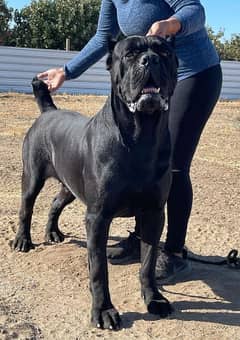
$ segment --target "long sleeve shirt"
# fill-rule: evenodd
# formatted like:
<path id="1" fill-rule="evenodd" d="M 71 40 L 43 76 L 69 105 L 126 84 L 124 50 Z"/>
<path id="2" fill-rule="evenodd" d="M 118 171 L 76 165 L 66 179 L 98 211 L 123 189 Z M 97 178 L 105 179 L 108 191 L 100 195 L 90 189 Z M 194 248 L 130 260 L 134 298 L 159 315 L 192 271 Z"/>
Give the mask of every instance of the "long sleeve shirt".
<path id="1" fill-rule="evenodd" d="M 90 40 L 84 48 L 71 60 L 64 66 L 66 75 L 66 79 L 72 79 L 79 76 L 92 65 L 104 56 L 107 52 L 109 35 L 116 36 L 120 32 L 127 36 L 134 35 L 145 35 L 154 22 L 167 19 L 172 16 L 179 20 L 181 24 L 181 28 L 175 37 L 175 51 L 179 61 L 178 76 L 179 80 L 187 78 L 193 75 L 219 63 L 219 58 L 215 49 L 208 36 L 205 26 L 205 11 L 199 0 L 130 0 L 126 1 L 122 0 L 102 0 L 96 34 Z"/>

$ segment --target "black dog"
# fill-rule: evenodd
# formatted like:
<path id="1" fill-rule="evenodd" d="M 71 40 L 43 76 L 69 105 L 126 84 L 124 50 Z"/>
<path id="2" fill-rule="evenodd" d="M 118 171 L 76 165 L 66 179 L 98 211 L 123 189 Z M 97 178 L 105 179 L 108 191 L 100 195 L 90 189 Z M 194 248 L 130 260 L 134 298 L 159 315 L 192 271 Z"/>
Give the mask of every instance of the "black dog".
<path id="1" fill-rule="evenodd" d="M 149 312 L 165 317 L 171 312 L 171 305 L 158 291 L 155 280 L 155 272 L 156 252 L 164 221 L 164 206 L 167 199 L 171 180 L 171 174 L 169 169 L 170 157 L 170 144 L 168 126 L 169 101 L 176 84 L 177 61 L 171 46 L 166 40 L 156 37 L 141 37 L 137 36 L 127 38 L 111 46 L 106 66 L 110 70 L 112 85 L 112 92 L 102 110 L 91 119 L 77 113 L 64 110 L 57 110 L 44 83 L 37 79 L 33 79 L 33 90 L 42 114 L 35 122 L 24 138 L 23 152 L 22 201 L 20 212 L 20 226 L 13 244 L 13 248 L 20 251 L 27 251 L 33 248 L 30 233 L 31 217 L 34 203 L 47 178 L 54 177 L 62 183 L 62 189 L 53 202 L 50 212 L 46 232 L 46 241 L 62 242 L 64 237 L 58 227 L 58 218 L 64 207 L 76 198 L 80 199 L 87 205 L 86 220 L 87 238 L 90 278 L 90 287 L 93 299 L 91 320 L 96 327 L 118 329 L 120 325 L 120 318 L 111 301 L 108 285 L 108 276 L 106 250 L 109 229 L 112 219 L 117 216 L 134 216 L 141 229 L 141 267 L 140 272 L 141 292 Z"/>

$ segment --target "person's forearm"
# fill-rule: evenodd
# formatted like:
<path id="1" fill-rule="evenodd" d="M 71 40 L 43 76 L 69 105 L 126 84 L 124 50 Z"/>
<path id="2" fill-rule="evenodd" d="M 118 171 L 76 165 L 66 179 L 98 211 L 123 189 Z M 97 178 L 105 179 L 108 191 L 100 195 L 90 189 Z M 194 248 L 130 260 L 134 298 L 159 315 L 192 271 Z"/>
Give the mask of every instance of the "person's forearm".
<path id="1" fill-rule="evenodd" d="M 108 47 L 108 39 L 111 34 L 113 38 L 118 34 L 119 30 L 117 19 L 116 10 L 113 4 L 112 0 L 102 0 L 101 5 L 98 23 L 97 31 L 95 35 L 79 53 L 78 55 L 77 55 L 64 66 L 65 73 L 66 79 L 71 79 L 75 78 L 79 76 L 91 66 L 96 62 L 102 58 L 107 51 Z"/>
<path id="2" fill-rule="evenodd" d="M 107 43 L 98 44 L 96 41 L 97 40 L 94 36 L 85 47 L 72 59 L 67 63 L 64 66 L 65 76 L 67 80 L 76 78 L 79 76 L 84 72 L 91 66 L 96 62 L 98 61 L 104 56 L 107 51 Z"/>
<path id="3" fill-rule="evenodd" d="M 175 18 L 177 20 L 181 23 L 181 28 L 177 33 L 182 36 L 191 34 L 204 28 L 205 22 L 205 12 L 203 7 L 200 2 L 201 1 L 195 0 L 165 0 L 166 3 L 173 9 L 174 13 L 171 17 L 171 18 Z"/>

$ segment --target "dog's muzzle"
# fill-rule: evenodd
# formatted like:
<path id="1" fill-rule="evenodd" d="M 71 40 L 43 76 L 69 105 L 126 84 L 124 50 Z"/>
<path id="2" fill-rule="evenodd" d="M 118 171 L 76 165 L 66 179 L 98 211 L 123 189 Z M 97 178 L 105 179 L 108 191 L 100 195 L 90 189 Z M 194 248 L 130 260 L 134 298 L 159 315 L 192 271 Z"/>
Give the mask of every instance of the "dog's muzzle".
<path id="1" fill-rule="evenodd" d="M 169 107 L 168 101 L 168 97 L 162 93 L 166 92 L 159 85 L 160 76 L 161 72 L 160 59 L 158 55 L 154 53 L 149 53 L 147 54 L 142 54 L 138 61 L 138 66 L 135 71 L 138 76 L 141 80 L 137 86 L 139 88 L 139 92 L 132 101 L 126 103 L 129 109 L 129 110 L 134 113 L 137 111 L 143 112 L 147 114 L 151 114 L 155 112 L 160 112 L 167 111 Z M 132 80 L 134 83 L 134 76 Z"/>
<path id="2" fill-rule="evenodd" d="M 156 111 L 168 111 L 169 107 L 169 102 L 168 98 L 160 94 L 160 88 L 144 88 L 140 96 L 136 101 L 127 103 L 128 108 L 133 114 L 137 111 L 146 113 L 151 114 Z"/>

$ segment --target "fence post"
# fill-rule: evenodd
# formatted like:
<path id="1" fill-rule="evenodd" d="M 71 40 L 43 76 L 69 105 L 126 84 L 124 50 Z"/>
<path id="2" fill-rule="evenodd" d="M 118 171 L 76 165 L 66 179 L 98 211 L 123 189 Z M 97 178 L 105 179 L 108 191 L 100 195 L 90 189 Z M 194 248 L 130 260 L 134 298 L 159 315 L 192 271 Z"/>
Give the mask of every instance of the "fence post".
<path id="1" fill-rule="evenodd" d="M 65 47 L 66 51 L 70 51 L 70 38 L 66 38 L 66 49 Z"/>

